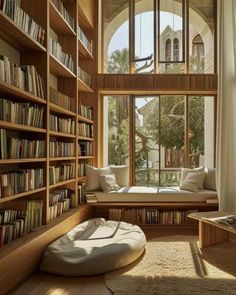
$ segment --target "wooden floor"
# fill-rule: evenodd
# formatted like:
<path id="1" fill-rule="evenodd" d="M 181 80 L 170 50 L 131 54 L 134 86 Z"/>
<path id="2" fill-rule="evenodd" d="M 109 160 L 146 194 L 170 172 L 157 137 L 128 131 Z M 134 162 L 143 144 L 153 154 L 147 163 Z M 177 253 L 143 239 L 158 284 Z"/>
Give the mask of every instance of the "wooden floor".
<path id="1" fill-rule="evenodd" d="M 105 282 L 103 276 L 99 276 L 80 278 L 69 278 L 53 275 L 46 274 L 38 271 L 36 272 L 24 282 L 9 294 L 14 295 L 110 295 L 111 293 L 106 287 Z M 156 238 L 161 236 L 172 235 L 196 235 L 198 230 L 188 229 L 156 229 L 144 229 L 144 231 L 148 240 Z"/>

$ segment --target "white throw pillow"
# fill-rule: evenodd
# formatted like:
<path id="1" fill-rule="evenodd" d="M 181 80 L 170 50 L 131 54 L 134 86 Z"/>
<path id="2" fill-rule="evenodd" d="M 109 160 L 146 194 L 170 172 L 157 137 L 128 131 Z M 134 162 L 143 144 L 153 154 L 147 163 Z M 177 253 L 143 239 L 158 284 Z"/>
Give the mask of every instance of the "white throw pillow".
<path id="1" fill-rule="evenodd" d="M 129 186 L 129 171 L 128 166 L 122 165 L 120 166 L 110 166 L 111 173 L 115 174 L 117 182 L 120 187 L 125 187 Z"/>
<path id="2" fill-rule="evenodd" d="M 189 173 L 195 173 L 204 172 L 204 167 L 200 167 L 198 168 L 191 169 L 189 168 L 182 168 L 181 171 L 180 186 L 181 188 L 182 184 Z M 201 188 L 200 186 L 199 189 L 203 189 L 203 184 Z"/>
<path id="3" fill-rule="evenodd" d="M 104 192 L 110 192 L 108 191 L 116 190 L 120 188 L 118 184 L 117 183 L 116 178 L 114 174 L 110 174 L 108 175 L 100 175 L 100 179 L 101 187 Z"/>
<path id="4" fill-rule="evenodd" d="M 206 189 L 216 191 L 216 169 L 214 168 L 210 168 L 206 167 L 205 170 L 206 174 L 205 178 L 204 187 Z"/>
<path id="5" fill-rule="evenodd" d="M 100 179 L 100 175 L 105 175 L 110 174 L 110 168 L 108 167 L 102 168 L 98 168 L 88 165 L 86 165 L 86 183 L 85 190 L 88 191 L 97 191 L 101 190 Z"/>
<path id="6" fill-rule="evenodd" d="M 194 192 L 198 192 L 203 186 L 204 181 L 205 177 L 205 172 L 195 172 L 193 173 L 188 173 L 188 174 L 183 182 L 180 187 L 180 189 L 187 190 Z"/>

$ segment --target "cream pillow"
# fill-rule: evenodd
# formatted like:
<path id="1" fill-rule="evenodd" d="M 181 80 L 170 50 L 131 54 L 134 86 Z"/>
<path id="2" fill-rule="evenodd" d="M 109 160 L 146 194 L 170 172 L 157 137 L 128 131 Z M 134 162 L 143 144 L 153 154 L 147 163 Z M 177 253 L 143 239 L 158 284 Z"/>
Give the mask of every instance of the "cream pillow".
<path id="1" fill-rule="evenodd" d="M 110 192 L 108 191 L 116 190 L 120 188 L 118 184 L 117 183 L 116 178 L 114 174 L 110 174 L 108 175 L 100 175 L 100 179 L 101 187 L 104 192 Z"/>
<path id="2" fill-rule="evenodd" d="M 203 185 L 205 177 L 205 172 L 196 172 L 192 173 L 188 173 L 188 174 L 183 182 L 180 187 L 180 189 L 186 190 L 194 192 L 198 192 L 200 188 L 204 186 Z"/>
<path id="3" fill-rule="evenodd" d="M 195 173 L 204 172 L 204 167 L 200 167 L 198 168 L 191 169 L 189 168 L 182 168 L 181 171 L 180 186 L 181 188 L 182 184 L 189 173 Z M 199 189 L 203 189 L 203 183 L 201 187 L 199 187 Z"/>
<path id="4" fill-rule="evenodd" d="M 86 183 L 85 190 L 88 191 L 97 191 L 101 190 L 100 179 L 100 175 L 105 175 L 110 174 L 110 169 L 109 167 L 103 168 L 98 168 L 88 165 L 86 165 Z"/>
<path id="5" fill-rule="evenodd" d="M 125 187 L 129 186 L 129 171 L 128 166 L 122 165 L 120 166 L 110 166 L 111 173 L 115 174 L 117 182 L 120 187 Z"/>
<path id="6" fill-rule="evenodd" d="M 210 168 L 206 167 L 205 170 L 206 174 L 205 178 L 204 187 L 206 189 L 216 191 L 216 169 L 214 168 Z"/>

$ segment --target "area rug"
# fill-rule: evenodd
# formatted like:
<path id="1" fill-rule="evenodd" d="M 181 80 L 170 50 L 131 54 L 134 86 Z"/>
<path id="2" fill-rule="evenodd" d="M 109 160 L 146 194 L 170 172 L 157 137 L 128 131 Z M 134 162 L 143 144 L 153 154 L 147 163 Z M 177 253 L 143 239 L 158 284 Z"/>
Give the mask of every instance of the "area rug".
<path id="1" fill-rule="evenodd" d="M 105 280 L 107 288 L 115 295 L 144 295 L 148 294 L 155 295 L 189 295 L 201 295 L 228 295 L 236 294 L 236 243 L 229 241 L 200 250 L 198 246 L 197 237 L 191 236 L 168 236 L 148 241 L 145 252 L 139 260 L 129 266 L 105 275 Z"/>

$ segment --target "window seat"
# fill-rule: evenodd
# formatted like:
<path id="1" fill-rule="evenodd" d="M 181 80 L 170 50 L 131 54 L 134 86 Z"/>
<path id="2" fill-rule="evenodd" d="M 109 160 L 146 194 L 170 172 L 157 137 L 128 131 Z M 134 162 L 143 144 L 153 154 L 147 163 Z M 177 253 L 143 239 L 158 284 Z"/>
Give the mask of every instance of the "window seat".
<path id="1" fill-rule="evenodd" d="M 217 199 L 217 193 L 216 191 L 204 189 L 197 192 L 198 193 L 189 192 L 191 191 L 182 190 L 178 187 L 156 187 L 134 186 L 129 187 L 123 187 L 117 190 L 106 192 L 99 191 L 93 192 L 97 199 L 97 202 L 105 203 L 116 202 L 150 202 L 189 203 L 205 203 L 209 200 L 213 200 Z"/>

